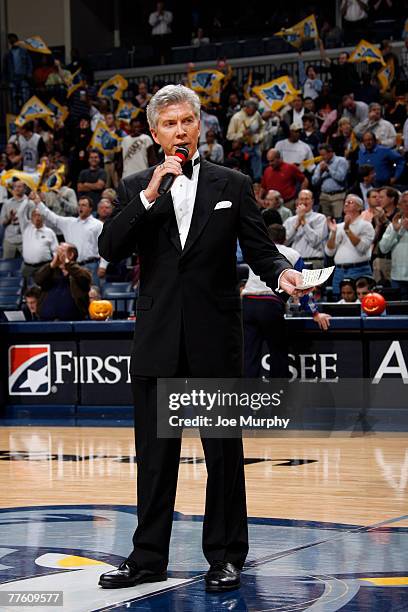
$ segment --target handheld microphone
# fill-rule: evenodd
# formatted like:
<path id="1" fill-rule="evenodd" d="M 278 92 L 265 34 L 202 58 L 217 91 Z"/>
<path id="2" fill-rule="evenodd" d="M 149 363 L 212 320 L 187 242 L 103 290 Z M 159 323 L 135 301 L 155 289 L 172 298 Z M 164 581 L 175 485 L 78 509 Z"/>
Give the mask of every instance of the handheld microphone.
<path id="1" fill-rule="evenodd" d="M 162 195 L 169 191 L 176 177 L 177 176 L 171 173 L 167 173 L 162 179 L 158 191 L 159 194 Z M 181 159 L 182 163 L 186 162 L 188 158 L 189 152 L 188 148 L 184 146 L 179 146 L 175 152 L 175 156 Z"/>

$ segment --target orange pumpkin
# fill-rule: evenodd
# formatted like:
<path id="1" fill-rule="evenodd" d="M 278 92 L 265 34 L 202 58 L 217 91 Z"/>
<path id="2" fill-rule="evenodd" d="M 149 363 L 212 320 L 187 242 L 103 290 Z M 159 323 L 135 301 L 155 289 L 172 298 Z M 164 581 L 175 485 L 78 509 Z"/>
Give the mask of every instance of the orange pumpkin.
<path id="1" fill-rule="evenodd" d="M 113 307 L 111 302 L 107 300 L 93 300 L 89 305 L 89 312 L 91 319 L 96 320 L 104 320 L 111 316 L 113 312 Z"/>
<path id="2" fill-rule="evenodd" d="M 386 301 L 384 297 L 380 294 L 375 292 L 371 292 L 364 296 L 362 300 L 362 307 L 365 313 L 370 316 L 374 316 L 379 315 L 385 311 L 386 305 Z"/>

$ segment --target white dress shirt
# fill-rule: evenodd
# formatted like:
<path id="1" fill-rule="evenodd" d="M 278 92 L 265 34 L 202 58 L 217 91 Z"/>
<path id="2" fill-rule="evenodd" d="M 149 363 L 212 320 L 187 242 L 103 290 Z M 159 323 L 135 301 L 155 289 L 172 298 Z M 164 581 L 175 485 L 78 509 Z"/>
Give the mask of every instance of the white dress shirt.
<path id="1" fill-rule="evenodd" d="M 29 212 L 32 212 L 32 205 L 27 199 L 17 210 L 18 218 L 22 234 L 22 253 L 24 262 L 30 265 L 34 265 L 39 263 L 43 263 L 51 260 L 58 246 L 58 241 L 55 232 L 50 228 L 43 226 L 37 229 L 28 216 Z"/>
<path id="2" fill-rule="evenodd" d="M 305 216 L 306 223 L 295 229 L 299 219 L 297 215 L 289 218 L 283 224 L 286 230 L 286 243 L 299 252 L 303 258 L 323 258 L 324 254 L 323 249 L 325 239 L 327 235 L 327 224 L 325 215 L 310 210 Z"/>
<path id="3" fill-rule="evenodd" d="M 91 215 L 82 221 L 79 217 L 62 217 L 49 210 L 42 202 L 38 206 L 39 211 L 43 215 L 45 220 L 53 225 L 63 234 L 65 241 L 74 245 L 78 251 L 78 264 L 92 258 L 100 258 L 98 247 L 98 238 L 102 230 L 103 226 L 102 222 Z"/>
<path id="4" fill-rule="evenodd" d="M 182 248 L 184 247 L 190 227 L 193 213 L 198 181 L 200 164 L 196 164 L 193 168 L 192 178 L 190 179 L 184 175 L 177 176 L 174 181 L 171 188 L 171 194 L 176 218 L 179 231 L 180 240 Z M 149 203 L 142 190 L 140 197 L 147 211 L 155 202 Z M 199 158 L 199 153 L 197 150 L 192 159 L 193 164 L 196 159 Z"/>
<path id="5" fill-rule="evenodd" d="M 338 265 L 362 263 L 370 260 L 372 251 L 372 245 L 374 238 L 375 232 L 371 223 L 362 219 L 361 217 L 357 217 L 349 226 L 351 231 L 360 238 L 360 242 L 355 247 L 347 235 L 344 230 L 344 222 L 337 225 L 336 239 L 334 249 L 329 249 L 326 243 L 325 250 L 327 255 L 334 258 L 334 263 Z"/>
<path id="6" fill-rule="evenodd" d="M 257 295 L 275 295 L 277 294 L 268 286 L 263 282 L 259 276 L 255 274 L 253 270 L 249 267 L 249 273 L 247 281 L 242 291 L 242 295 L 254 294 Z M 279 244 L 275 244 L 276 247 L 280 253 L 284 255 L 291 265 L 294 266 L 301 256 L 295 249 Z"/>

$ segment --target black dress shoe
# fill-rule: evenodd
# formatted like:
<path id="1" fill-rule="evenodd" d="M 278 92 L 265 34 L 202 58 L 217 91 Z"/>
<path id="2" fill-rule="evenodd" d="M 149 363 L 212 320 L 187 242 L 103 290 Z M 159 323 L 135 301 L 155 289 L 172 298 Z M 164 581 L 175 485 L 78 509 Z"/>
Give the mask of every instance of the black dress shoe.
<path id="1" fill-rule="evenodd" d="M 99 585 L 104 588 L 122 588 L 135 586 L 139 584 L 163 581 L 167 580 L 167 572 L 157 573 L 148 570 L 140 569 L 127 561 L 125 561 L 116 569 L 105 573 L 100 576 Z"/>
<path id="2" fill-rule="evenodd" d="M 218 592 L 236 589 L 240 587 L 240 570 L 231 563 L 227 562 L 214 562 L 210 567 L 205 577 L 206 586 L 206 590 L 210 592 Z"/>

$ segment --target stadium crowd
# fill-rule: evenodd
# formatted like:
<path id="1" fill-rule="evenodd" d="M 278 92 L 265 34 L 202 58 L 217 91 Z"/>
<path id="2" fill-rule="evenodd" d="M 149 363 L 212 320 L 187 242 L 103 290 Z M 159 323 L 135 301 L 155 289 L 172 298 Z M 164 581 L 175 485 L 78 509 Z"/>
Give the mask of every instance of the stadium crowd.
<path id="1" fill-rule="evenodd" d="M 395 298 L 408 300 L 408 37 L 399 56 L 386 40 L 382 45 L 383 53 L 393 64 L 393 79 L 383 92 L 372 64 L 367 64 L 361 73 L 342 51 L 336 61 L 329 60 L 321 42 L 322 66 L 306 65 L 299 52 L 299 80 L 293 84 L 302 92 L 278 111 L 272 111 L 252 93 L 246 83 L 238 83 L 226 60 L 219 61 L 217 68 L 226 74 L 220 100 L 202 107 L 199 153 L 205 159 L 251 175 L 257 204 L 267 225 L 283 227 L 285 245 L 295 250 L 309 269 L 333 264 L 336 268 L 328 289 L 314 298 L 355 303 L 374 286 L 393 288 Z M 120 179 L 160 161 L 162 153 L 150 136 L 144 112 L 150 98 L 163 83 L 140 82 L 126 93 L 127 98 L 140 112 L 128 122 L 117 119 L 118 100 L 98 96 L 91 76 L 84 70 L 80 87 L 68 98 L 65 93 L 66 69 L 56 60 L 52 66 L 35 68 L 34 79 L 39 91 L 46 92 L 45 103 L 53 96 L 69 110 L 65 120 L 56 120 L 52 128 L 42 117 L 25 123 L 10 134 L 0 157 L 0 176 L 14 169 L 33 176 L 43 164 L 43 189 L 32 189 L 20 174 L 0 189 L 0 240 L 3 260 L 21 258 L 28 319 L 61 320 L 86 318 L 89 295 L 104 295 L 104 284 L 123 281 L 136 288 L 139 276 L 137 252 L 131 262 L 106 262 L 98 254 L 98 237 L 106 220 L 113 214 L 118 203 L 117 191 Z M 9 35 L 10 48 L 8 55 L 12 104 L 16 114 L 31 94 L 29 80 L 33 75 L 28 52 L 20 47 L 14 52 L 17 36 Z M 118 151 L 102 153 L 92 146 L 93 132 L 100 121 L 120 140 Z M 16 70 L 26 71 L 22 76 L 16 79 Z"/>

